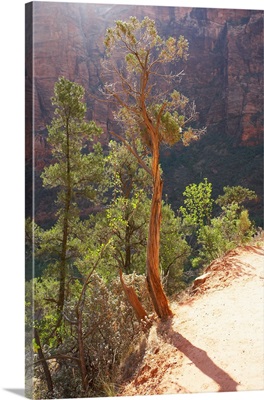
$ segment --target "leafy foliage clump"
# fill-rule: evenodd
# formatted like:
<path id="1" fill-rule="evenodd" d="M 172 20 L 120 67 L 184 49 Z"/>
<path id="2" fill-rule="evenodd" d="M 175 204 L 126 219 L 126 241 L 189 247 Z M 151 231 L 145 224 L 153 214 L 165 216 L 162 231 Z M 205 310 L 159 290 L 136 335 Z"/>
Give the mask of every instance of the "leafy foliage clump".
<path id="1" fill-rule="evenodd" d="M 183 194 L 185 196 L 184 203 L 185 206 L 180 207 L 180 211 L 182 214 L 187 224 L 197 227 L 202 226 L 210 222 L 212 210 L 213 201 L 211 197 L 212 191 L 212 184 L 208 182 L 205 177 L 204 182 L 200 182 L 198 185 L 194 184 L 191 184 L 187 186 Z"/>
<path id="2" fill-rule="evenodd" d="M 214 201 L 211 196 L 212 190 L 212 186 L 206 179 L 199 184 L 192 184 L 186 187 L 184 194 L 185 198 L 184 202 L 185 206 L 180 207 L 180 211 L 183 216 L 183 225 L 194 242 L 193 247 L 192 265 L 195 267 L 210 263 L 211 261 L 237 246 L 247 242 L 251 239 L 255 231 L 254 224 L 250 221 L 248 211 L 243 207 L 242 203 L 247 199 L 255 199 L 256 196 L 254 192 L 246 188 L 240 186 L 234 187 L 224 187 L 225 194 L 220 196 Z M 222 205 L 220 215 L 213 217 L 212 212 L 214 203 Z"/>

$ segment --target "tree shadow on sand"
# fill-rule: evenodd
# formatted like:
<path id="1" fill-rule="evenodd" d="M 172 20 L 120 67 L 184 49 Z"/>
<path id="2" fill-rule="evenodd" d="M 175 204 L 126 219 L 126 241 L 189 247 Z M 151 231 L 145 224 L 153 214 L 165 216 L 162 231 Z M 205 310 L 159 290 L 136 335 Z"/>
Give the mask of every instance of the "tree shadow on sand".
<path id="1" fill-rule="evenodd" d="M 163 340 L 172 345 L 178 350 L 184 354 L 200 371 L 209 377 L 217 383 L 219 387 L 219 392 L 231 392 L 237 390 L 238 383 L 228 374 L 224 370 L 219 367 L 210 359 L 205 351 L 193 345 L 192 343 L 179 333 L 175 332 L 172 326 L 172 321 L 171 319 L 164 323 L 159 325 L 157 330 L 158 334 L 162 336 Z"/>

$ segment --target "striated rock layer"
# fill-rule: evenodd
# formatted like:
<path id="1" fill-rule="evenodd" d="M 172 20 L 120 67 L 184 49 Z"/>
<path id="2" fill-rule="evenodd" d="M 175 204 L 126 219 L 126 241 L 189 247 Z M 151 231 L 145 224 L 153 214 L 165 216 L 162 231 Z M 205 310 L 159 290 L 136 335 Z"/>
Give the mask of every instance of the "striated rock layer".
<path id="1" fill-rule="evenodd" d="M 46 126 L 50 123 L 53 113 L 50 99 L 53 94 L 54 83 L 62 75 L 83 85 L 86 90 L 86 100 L 88 107 L 88 119 L 94 119 L 104 130 L 104 140 L 108 140 L 108 127 L 112 119 L 112 113 L 109 104 L 100 102 L 94 98 L 99 95 L 98 89 L 102 86 L 100 61 L 104 56 L 104 35 L 107 27 L 113 26 L 115 20 L 124 20 L 133 15 L 141 19 L 147 16 L 155 20 L 160 35 L 166 37 L 183 35 L 189 42 L 189 58 L 185 65 L 178 65 L 179 71 L 184 68 L 185 74 L 180 85 L 181 92 L 196 102 L 199 119 L 199 126 L 207 126 L 208 133 L 229 136 L 235 146 L 254 146 L 262 144 L 263 124 L 263 11 L 250 10 L 212 9 L 175 7 L 71 3 L 33 2 L 32 6 L 27 5 L 26 28 L 28 33 L 26 37 L 26 160 L 32 160 L 32 137 L 34 137 L 35 169 L 41 171 L 49 154 L 46 142 Z M 30 114 L 34 104 L 33 116 Z M 32 16 L 29 14 L 32 7 Z M 33 39 L 30 34 L 31 27 Z"/>

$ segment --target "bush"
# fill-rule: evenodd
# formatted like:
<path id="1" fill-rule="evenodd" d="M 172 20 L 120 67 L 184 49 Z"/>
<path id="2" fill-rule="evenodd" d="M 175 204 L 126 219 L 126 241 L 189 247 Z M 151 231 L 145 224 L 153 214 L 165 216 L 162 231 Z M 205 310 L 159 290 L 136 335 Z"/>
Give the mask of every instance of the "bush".
<path id="1" fill-rule="evenodd" d="M 203 263 L 209 263 L 218 257 L 222 256 L 223 254 L 239 245 L 245 243 L 251 239 L 254 232 L 254 227 L 249 218 L 247 210 L 238 211 L 238 205 L 233 203 L 228 207 L 223 207 L 223 212 L 220 217 L 212 219 L 210 225 L 206 225 L 201 227 L 198 232 L 198 237 L 197 241 L 200 246 L 198 253 L 198 257 L 193 260 L 193 266 L 196 267 Z"/>
<path id="2" fill-rule="evenodd" d="M 42 319 L 45 323 L 44 333 L 41 337 L 43 352 L 49 366 L 54 388 L 53 394 L 48 393 L 45 381 L 45 377 L 41 364 L 36 364 L 34 370 L 34 397 L 39 398 L 66 398 L 105 396 L 115 392 L 121 363 L 122 363 L 132 346 L 136 345 L 144 333 L 134 315 L 132 310 L 125 297 L 119 280 L 112 281 L 110 290 L 100 276 L 94 273 L 91 277 L 86 293 L 82 310 L 82 317 L 84 354 L 88 377 L 88 390 L 84 392 L 78 360 L 80 356 L 79 352 L 76 313 L 76 306 L 79 295 L 76 290 L 76 286 L 80 289 L 82 285 L 75 285 L 75 294 L 70 296 L 65 305 L 63 326 L 60 330 L 60 341 L 53 342 L 47 339 L 47 317 L 43 306 L 42 311 Z M 130 276 L 128 280 L 134 280 L 137 292 L 145 306 L 149 307 L 143 280 L 141 276 Z M 35 285 L 44 285 L 39 280 Z M 31 352 L 30 347 L 27 354 Z M 34 359 L 37 361 L 37 354 Z"/>

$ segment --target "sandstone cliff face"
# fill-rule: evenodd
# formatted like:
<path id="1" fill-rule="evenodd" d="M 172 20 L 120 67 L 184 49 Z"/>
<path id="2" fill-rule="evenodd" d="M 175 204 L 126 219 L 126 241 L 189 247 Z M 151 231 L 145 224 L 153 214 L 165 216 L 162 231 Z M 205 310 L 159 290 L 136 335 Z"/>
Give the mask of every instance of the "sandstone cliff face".
<path id="1" fill-rule="evenodd" d="M 45 142 L 41 136 L 52 117 L 52 107 L 50 101 L 53 91 L 53 87 L 59 76 L 63 75 L 67 78 L 78 82 L 86 88 L 86 100 L 89 108 L 88 117 L 97 121 L 104 129 L 106 136 L 108 123 L 111 118 L 111 108 L 105 103 L 101 103 L 93 99 L 92 95 L 98 95 L 98 89 L 102 83 L 100 79 L 100 62 L 104 54 L 103 38 L 106 28 L 113 25 L 116 19 L 125 19 L 132 15 L 142 18 L 147 15 L 156 21 L 160 34 L 166 36 L 183 34 L 190 42 L 190 58 L 184 67 L 185 75 L 181 83 L 181 91 L 196 102 L 197 110 L 200 114 L 199 125 L 207 126 L 209 131 L 221 133 L 225 132 L 237 138 L 237 144 L 254 145 L 262 141 L 263 90 L 263 11 L 213 9 L 116 5 L 33 2 L 33 55 L 34 77 L 34 131 L 37 148 L 45 154 Z M 27 58 L 27 70 L 30 70 L 30 53 Z M 30 126 L 28 122 L 26 131 L 30 135 Z"/>
<path id="2" fill-rule="evenodd" d="M 263 121 L 260 115 L 262 113 L 263 83 L 263 13 L 244 10 L 194 9 L 187 12 L 185 17 L 176 18 L 176 23 L 190 41 L 190 58 L 185 69 L 187 78 L 186 87 L 188 95 L 194 97 L 202 120 L 209 130 L 220 133 L 224 131 L 230 135 L 237 137 L 237 144 L 252 145 L 259 143 L 262 139 L 262 133 Z"/>
<path id="3" fill-rule="evenodd" d="M 228 77 L 227 88 L 227 106 L 228 120 L 227 124 L 228 132 L 237 132 L 241 137 L 241 141 L 246 144 L 253 144 L 262 141 L 263 125 L 263 109 L 260 104 L 263 104 L 263 15 L 254 14 L 243 17 L 244 24 L 234 25 L 228 23 L 227 40 L 227 53 L 228 57 L 227 70 Z"/>

